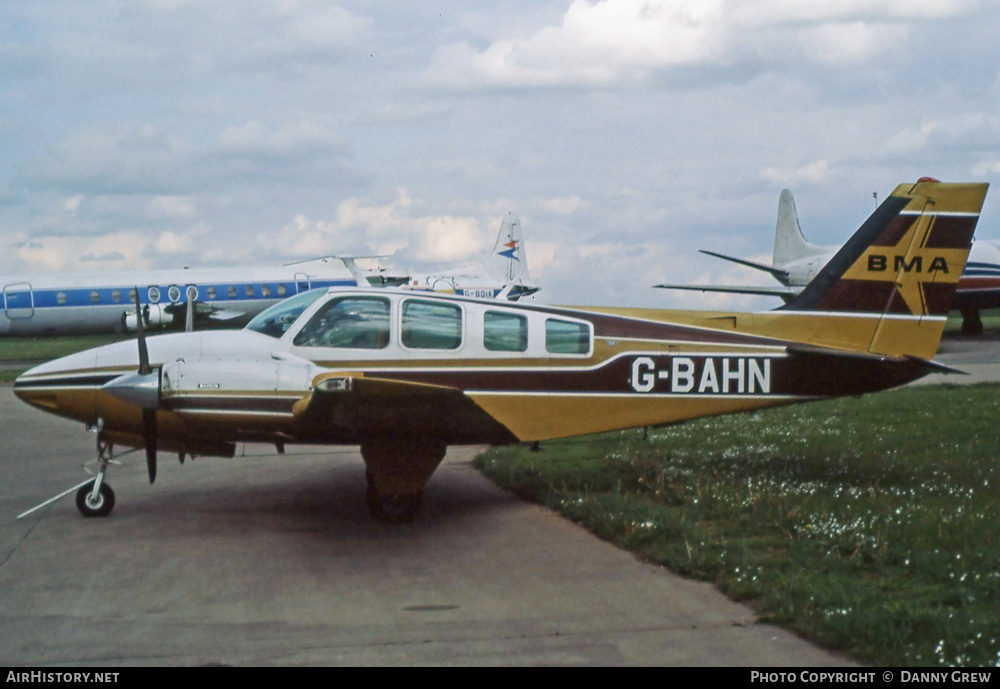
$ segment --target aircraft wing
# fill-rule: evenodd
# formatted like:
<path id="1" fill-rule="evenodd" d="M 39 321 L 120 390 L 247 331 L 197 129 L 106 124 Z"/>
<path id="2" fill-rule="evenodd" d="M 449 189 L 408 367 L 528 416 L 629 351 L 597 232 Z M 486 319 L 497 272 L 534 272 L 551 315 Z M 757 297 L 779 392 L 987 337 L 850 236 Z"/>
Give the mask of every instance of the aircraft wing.
<path id="1" fill-rule="evenodd" d="M 324 427 L 333 432 L 356 431 L 360 437 L 385 436 L 436 436 L 456 445 L 490 436 L 498 443 L 514 442 L 516 438 L 511 432 L 480 407 L 459 388 L 411 381 L 399 378 L 379 377 L 353 372 L 320 374 L 313 382 L 313 391 L 294 405 L 293 412 L 296 418 L 314 426 L 317 433 L 322 434 Z"/>
<path id="2" fill-rule="evenodd" d="M 759 270 L 770 273 L 773 276 L 780 282 L 787 284 L 789 280 L 789 274 L 786 270 L 770 265 L 754 261 L 729 256 L 719 253 L 707 250 L 699 250 L 701 253 Z"/>
<path id="3" fill-rule="evenodd" d="M 757 295 L 782 297 L 787 299 L 796 295 L 801 292 L 801 288 L 785 287 L 731 286 L 705 285 L 690 285 L 660 284 L 653 287 L 657 288 L 709 292 Z"/>
<path id="4" fill-rule="evenodd" d="M 238 319 L 247 315 L 245 311 L 239 311 L 231 309 L 214 309 L 208 316 L 210 320 L 217 321 L 226 321 Z"/>
<path id="5" fill-rule="evenodd" d="M 215 307 L 214 305 L 198 301 L 193 302 L 194 308 L 194 315 L 195 322 L 203 322 L 206 320 L 223 322 L 237 319 L 248 316 L 246 311 L 233 309 Z M 166 306 L 164 310 L 182 321 L 184 320 L 188 306 L 188 302 L 182 301 Z"/>

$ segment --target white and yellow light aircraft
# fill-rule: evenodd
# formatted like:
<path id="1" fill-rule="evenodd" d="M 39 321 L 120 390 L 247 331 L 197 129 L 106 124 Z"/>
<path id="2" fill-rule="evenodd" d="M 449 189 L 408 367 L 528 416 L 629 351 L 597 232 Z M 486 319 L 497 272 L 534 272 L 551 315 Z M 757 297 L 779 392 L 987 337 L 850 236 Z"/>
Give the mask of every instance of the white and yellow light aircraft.
<path id="1" fill-rule="evenodd" d="M 289 443 L 359 445 L 367 468 L 369 509 L 378 516 L 395 521 L 412 520 L 424 487 L 450 445 L 526 442 L 657 424 L 891 388 L 945 367 L 932 361 L 989 185 L 921 182 L 898 186 L 808 286 L 779 310 L 760 313 L 690 312 L 600 307 L 560 308 L 396 290 L 319 290 L 302 293 L 260 314 L 244 330 L 173 334 L 118 343 L 76 354 L 31 369 L 16 380 L 15 395 L 40 409 L 86 423 L 97 432 L 100 471 L 77 489 L 77 506 L 87 516 L 108 515 L 115 501 L 104 475 L 116 447 L 145 448 L 150 481 L 155 478 L 158 450 L 185 455 L 233 456 L 238 442 L 271 443 L 280 451 Z"/>

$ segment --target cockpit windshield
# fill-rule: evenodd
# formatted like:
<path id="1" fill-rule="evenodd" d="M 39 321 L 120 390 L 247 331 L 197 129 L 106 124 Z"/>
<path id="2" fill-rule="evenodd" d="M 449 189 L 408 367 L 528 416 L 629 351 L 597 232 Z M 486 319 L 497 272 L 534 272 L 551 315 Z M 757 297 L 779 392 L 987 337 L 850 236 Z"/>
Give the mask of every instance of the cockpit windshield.
<path id="1" fill-rule="evenodd" d="M 315 301 L 328 291 L 324 288 L 307 291 L 282 301 L 270 307 L 259 314 L 246 325 L 247 329 L 275 338 L 281 338 L 304 311 Z"/>

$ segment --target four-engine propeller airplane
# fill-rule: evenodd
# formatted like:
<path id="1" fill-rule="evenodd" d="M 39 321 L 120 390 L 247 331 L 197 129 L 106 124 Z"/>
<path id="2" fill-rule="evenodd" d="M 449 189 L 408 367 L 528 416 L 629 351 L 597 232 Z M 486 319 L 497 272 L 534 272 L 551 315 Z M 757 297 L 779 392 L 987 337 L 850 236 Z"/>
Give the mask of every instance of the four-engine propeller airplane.
<path id="1" fill-rule="evenodd" d="M 398 285 L 407 282 L 408 276 L 390 277 L 379 271 L 363 271 L 356 267 L 352 258 L 326 257 L 281 266 L 168 269 L 111 273 L 34 273 L 0 277 L 0 335 L 26 336 L 134 331 L 138 324 L 133 304 L 139 302 L 145 327 L 155 329 L 192 329 L 196 326 L 240 327 L 266 308 L 292 295 L 318 287 L 366 285 Z"/>
<path id="2" fill-rule="evenodd" d="M 836 252 L 839 247 L 810 244 L 805 238 L 801 230 L 792 194 L 787 188 L 780 192 L 772 263 L 768 264 L 706 250 L 700 251 L 708 255 L 768 273 L 779 282 L 780 286 L 753 286 L 660 284 L 656 288 L 694 291 L 773 296 L 779 297 L 786 301 L 802 291 Z M 1000 248 L 987 242 L 979 241 L 973 243 L 966 267 L 957 285 L 951 309 L 961 312 L 963 319 L 962 332 L 974 336 L 983 333 L 980 310 L 1000 307 Z"/>
<path id="3" fill-rule="evenodd" d="M 260 314 L 242 331 L 214 331 L 160 336 L 113 344 L 46 363 L 21 375 L 14 384 L 15 395 L 37 408 L 89 424 L 97 432 L 99 473 L 79 488 L 76 505 L 87 517 L 108 515 L 115 501 L 104 475 L 116 447 L 145 448 L 151 483 L 156 476 L 158 450 L 185 455 L 232 456 L 238 442 L 271 443 L 281 452 L 288 443 L 359 445 L 367 470 L 369 510 L 393 522 L 412 519 L 425 485 L 451 444 L 498 444 L 536 441 L 682 420 L 891 388 L 945 367 L 932 361 L 989 185 L 921 182 L 899 185 L 805 289 L 778 310 L 760 313 L 692 312 L 603 307 L 567 308 L 470 299 L 404 290 L 316 290 L 297 295 Z"/>

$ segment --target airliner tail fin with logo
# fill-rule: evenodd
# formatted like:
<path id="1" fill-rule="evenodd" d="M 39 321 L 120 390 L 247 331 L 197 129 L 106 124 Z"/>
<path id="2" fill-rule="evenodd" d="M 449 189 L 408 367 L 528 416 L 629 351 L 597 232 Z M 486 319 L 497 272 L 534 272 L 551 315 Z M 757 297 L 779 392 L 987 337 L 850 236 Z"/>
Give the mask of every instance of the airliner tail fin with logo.
<path id="1" fill-rule="evenodd" d="M 904 184 L 897 187 L 809 284 L 778 311 L 837 314 L 877 320 L 877 324 L 867 341 L 852 342 L 850 348 L 881 354 L 903 354 L 926 358 L 933 356 L 960 277 L 967 261 L 972 239 L 988 187 L 986 183 L 947 184 L 924 178 L 914 184 Z"/>

